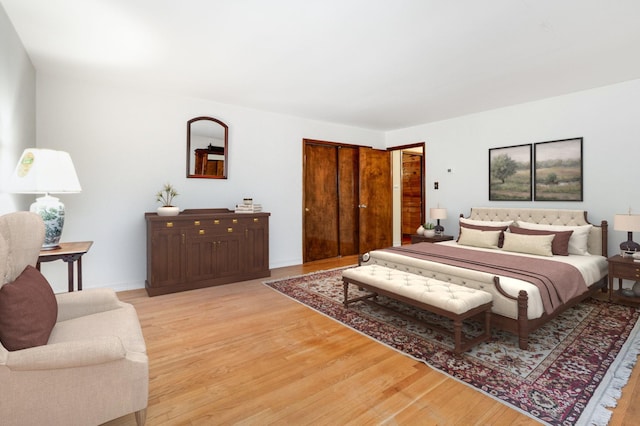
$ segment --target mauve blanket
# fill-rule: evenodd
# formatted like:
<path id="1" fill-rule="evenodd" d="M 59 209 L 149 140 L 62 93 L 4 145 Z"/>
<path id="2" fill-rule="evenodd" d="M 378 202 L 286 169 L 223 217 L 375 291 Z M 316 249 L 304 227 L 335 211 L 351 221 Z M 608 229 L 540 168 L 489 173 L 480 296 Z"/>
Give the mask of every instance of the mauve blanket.
<path id="1" fill-rule="evenodd" d="M 539 289 L 544 309 L 548 315 L 572 298 L 582 294 L 587 291 L 587 286 L 582 275 L 577 268 L 569 264 L 543 259 L 510 255 L 501 253 L 480 251 L 423 242 L 404 246 L 387 248 L 382 250 L 426 260 L 518 279 L 531 283 Z"/>

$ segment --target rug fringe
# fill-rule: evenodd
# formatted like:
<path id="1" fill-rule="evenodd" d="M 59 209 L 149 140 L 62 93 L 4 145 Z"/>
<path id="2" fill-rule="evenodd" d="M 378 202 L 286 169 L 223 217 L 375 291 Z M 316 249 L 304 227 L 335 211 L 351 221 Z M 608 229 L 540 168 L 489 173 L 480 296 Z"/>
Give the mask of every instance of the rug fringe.
<path id="1" fill-rule="evenodd" d="M 630 339 L 625 343 L 600 384 L 575 425 L 589 425 L 604 426 L 609 423 L 613 414 L 608 408 L 615 408 L 622 394 L 622 390 L 627 384 L 640 353 L 640 321 L 637 322 L 629 335 Z"/>

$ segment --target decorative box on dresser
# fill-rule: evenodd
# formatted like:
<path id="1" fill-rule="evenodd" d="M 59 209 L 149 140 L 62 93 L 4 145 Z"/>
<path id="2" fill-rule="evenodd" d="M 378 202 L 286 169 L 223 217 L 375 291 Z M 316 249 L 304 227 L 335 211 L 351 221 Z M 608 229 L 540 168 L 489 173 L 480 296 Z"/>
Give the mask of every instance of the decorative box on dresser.
<path id="1" fill-rule="evenodd" d="M 269 263 L 269 213 L 236 213 L 227 209 L 192 209 L 181 212 L 178 216 L 159 216 L 155 213 L 145 213 L 147 229 L 147 277 L 145 285 L 148 295 L 152 296 L 242 281 L 270 276 Z"/>

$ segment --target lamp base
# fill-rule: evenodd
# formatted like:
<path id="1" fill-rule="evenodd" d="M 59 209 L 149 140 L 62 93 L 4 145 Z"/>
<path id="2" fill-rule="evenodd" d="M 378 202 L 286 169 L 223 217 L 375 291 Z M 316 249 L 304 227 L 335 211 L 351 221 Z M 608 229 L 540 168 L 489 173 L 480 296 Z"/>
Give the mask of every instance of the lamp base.
<path id="1" fill-rule="evenodd" d="M 630 240 L 629 240 L 620 244 L 620 249 L 624 251 L 640 251 L 640 244 Z"/>
<path id="2" fill-rule="evenodd" d="M 35 202 L 30 207 L 30 211 L 39 214 L 43 219 L 45 226 L 45 239 L 41 250 L 52 250 L 60 247 L 59 243 L 61 236 L 64 223 L 65 214 L 64 205 L 60 200 L 47 194 L 45 196 L 37 198 Z"/>
<path id="3" fill-rule="evenodd" d="M 434 227 L 436 234 L 436 235 L 441 236 L 444 234 L 444 227 L 440 225 L 440 221 L 438 218 L 437 223 L 438 224 Z"/>

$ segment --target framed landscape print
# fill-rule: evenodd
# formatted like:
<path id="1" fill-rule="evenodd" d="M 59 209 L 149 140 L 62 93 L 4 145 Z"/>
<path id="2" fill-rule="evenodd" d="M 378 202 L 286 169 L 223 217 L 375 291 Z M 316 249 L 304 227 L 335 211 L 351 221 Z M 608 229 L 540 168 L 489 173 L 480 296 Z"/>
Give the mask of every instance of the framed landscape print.
<path id="1" fill-rule="evenodd" d="M 531 172 L 532 144 L 528 144 L 506 147 L 489 149 L 489 201 L 531 201 L 532 197 L 532 176 Z"/>
<path id="2" fill-rule="evenodd" d="M 535 201 L 583 201 L 583 195 L 582 138 L 576 138 L 555 141 L 536 143 L 534 145 L 535 177 Z"/>

